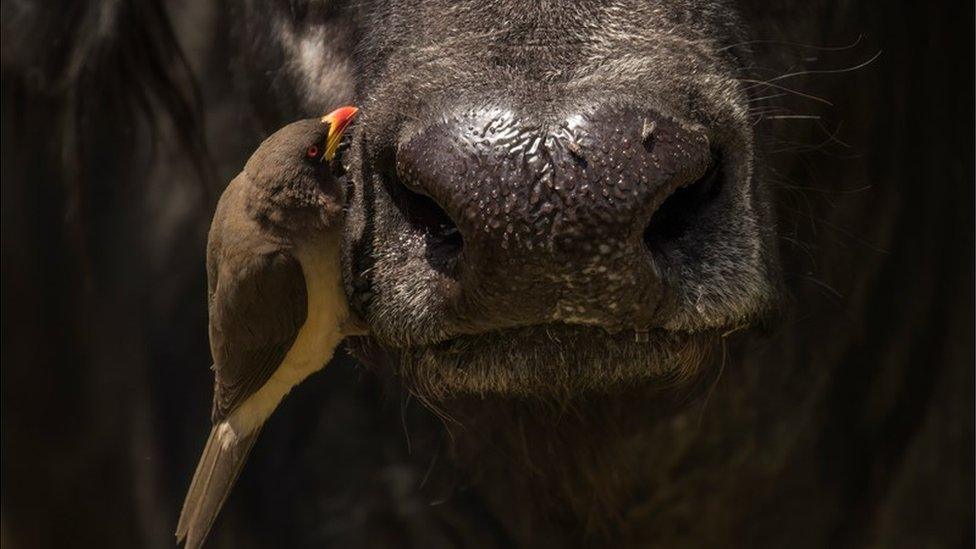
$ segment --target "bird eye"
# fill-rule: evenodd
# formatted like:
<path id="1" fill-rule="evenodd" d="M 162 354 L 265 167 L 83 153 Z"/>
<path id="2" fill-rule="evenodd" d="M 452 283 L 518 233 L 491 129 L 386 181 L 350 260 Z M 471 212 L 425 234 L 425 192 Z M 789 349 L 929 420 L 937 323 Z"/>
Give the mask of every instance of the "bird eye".
<path id="1" fill-rule="evenodd" d="M 313 159 L 318 157 L 320 152 L 320 148 L 316 145 L 312 145 L 307 148 L 306 152 L 306 156 Z"/>

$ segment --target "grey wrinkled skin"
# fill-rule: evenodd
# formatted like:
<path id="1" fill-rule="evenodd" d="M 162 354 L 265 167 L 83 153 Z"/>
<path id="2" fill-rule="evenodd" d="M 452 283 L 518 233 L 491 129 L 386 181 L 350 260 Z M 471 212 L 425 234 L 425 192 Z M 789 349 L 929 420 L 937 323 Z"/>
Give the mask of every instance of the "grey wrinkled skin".
<path id="1" fill-rule="evenodd" d="M 748 117 L 748 94 L 737 78 L 751 62 L 737 13 L 725 3 L 656 2 L 570 3 L 453 3 L 399 3 L 367 12 L 366 27 L 385 31 L 368 33 L 360 45 L 357 72 L 363 112 L 347 162 L 352 180 L 344 259 L 345 279 L 353 307 L 369 322 L 375 341 L 404 351 L 402 367 L 420 386 L 455 391 L 534 393 L 669 376 L 690 377 L 700 367 L 693 359 L 675 360 L 673 356 L 705 356 L 723 331 L 746 325 L 767 313 L 777 300 L 778 278 L 773 225 L 765 185 L 755 172 L 754 131 Z M 638 244 L 654 207 L 628 222 L 630 213 L 614 207 L 610 192 L 652 192 L 657 171 L 674 172 L 678 154 L 708 155 L 708 148 L 721 157 L 723 186 L 720 195 L 692 221 L 694 227 L 650 254 Z M 411 223 L 396 188 L 413 184 L 411 177 L 437 181 L 437 189 L 423 189 L 453 217 L 465 239 L 457 272 L 447 272 L 438 264 L 429 228 Z M 561 344 L 533 327 L 492 336 L 496 330 L 563 323 L 579 327 L 559 332 L 593 353 L 558 353 Z M 651 120 L 663 141 L 650 153 L 641 146 L 641 130 Z M 668 149 L 665 137 L 678 131 L 695 133 L 695 140 Z M 587 167 L 575 169 L 566 143 L 574 142 Z M 652 345 L 634 343 L 632 330 L 651 331 Z M 684 184 L 706 171 L 700 164 Z M 631 331 L 630 339 L 611 335 L 621 330 Z"/>

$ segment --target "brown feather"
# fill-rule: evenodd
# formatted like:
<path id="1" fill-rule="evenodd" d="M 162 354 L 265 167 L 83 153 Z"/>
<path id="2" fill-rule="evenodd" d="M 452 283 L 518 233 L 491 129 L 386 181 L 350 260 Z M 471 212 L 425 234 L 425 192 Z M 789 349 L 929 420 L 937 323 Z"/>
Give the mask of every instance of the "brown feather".
<path id="1" fill-rule="evenodd" d="M 260 432 L 260 427 L 238 439 L 236 438 L 225 448 L 219 432 L 221 424 L 213 427 L 194 475 L 183 506 L 176 531 L 177 543 L 185 542 L 185 549 L 196 549 L 201 547 L 214 523 L 216 518 L 237 478 Z"/>
<path id="2" fill-rule="evenodd" d="M 215 423 L 224 419 L 269 379 L 293 344 L 307 314 L 306 284 L 301 265 L 291 254 L 287 244 L 278 240 L 249 216 L 244 205 L 251 180 L 244 173 L 229 184 L 218 206 L 212 227 L 208 251 L 210 338 L 216 379 L 212 418 Z"/>

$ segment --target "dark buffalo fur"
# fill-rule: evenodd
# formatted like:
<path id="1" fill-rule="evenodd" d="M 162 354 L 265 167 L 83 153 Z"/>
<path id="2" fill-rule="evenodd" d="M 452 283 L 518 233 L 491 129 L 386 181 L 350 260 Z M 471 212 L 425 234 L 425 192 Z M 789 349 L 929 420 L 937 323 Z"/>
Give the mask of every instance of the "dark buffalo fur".
<path id="1" fill-rule="evenodd" d="M 695 354 L 696 374 L 679 383 L 600 383 L 591 390 L 515 396 L 509 391 L 439 393 L 445 372 L 404 368 L 375 341 L 354 342 L 364 368 L 346 356 L 293 393 L 271 421 L 212 536 L 216 547 L 662 546 L 802 546 L 967 547 L 973 545 L 973 6 L 967 2 L 921 3 L 657 1 L 676 25 L 715 36 L 736 51 L 756 139 L 756 172 L 771 195 L 784 291 L 777 321 L 734 333 L 719 333 Z M 404 29 L 388 22 L 410 19 L 377 2 L 190 2 L 171 5 L 124 1 L 57 6 L 9 1 L 2 4 L 3 479 L 2 542 L 9 547 L 171 546 L 178 507 L 206 432 L 211 386 L 206 344 L 203 251 L 213 197 L 265 135 L 285 123 L 352 101 L 383 111 L 383 62 L 378 41 L 409 49 L 440 21 L 436 9 Z M 452 52 L 479 46 L 458 27 L 459 44 L 439 42 L 436 54 L 450 64 Z M 504 80 L 467 90 L 461 77 L 456 84 L 466 94 L 504 92 Z M 563 1 L 534 16 L 558 29 Z"/>

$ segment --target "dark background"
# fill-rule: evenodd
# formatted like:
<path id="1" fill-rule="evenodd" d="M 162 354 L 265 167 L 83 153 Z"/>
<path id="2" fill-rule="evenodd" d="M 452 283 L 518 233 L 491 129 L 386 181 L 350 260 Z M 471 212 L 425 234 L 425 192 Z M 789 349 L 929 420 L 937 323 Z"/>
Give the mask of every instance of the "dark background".
<path id="1" fill-rule="evenodd" d="M 231 2 L 158 4 L 123 0 L 115 5 L 2 2 L 2 542 L 5 547 L 169 547 L 181 499 L 207 431 L 211 382 L 207 347 L 203 250 L 214 199 L 271 125 L 250 108 L 253 98 L 233 55 L 237 12 Z M 765 121 L 777 141 L 769 146 L 790 160 L 774 160 L 786 272 L 795 312 L 757 355 L 764 366 L 731 373 L 726 386 L 756 373 L 756 418 L 741 433 L 757 436 L 754 459 L 774 463 L 752 487 L 758 495 L 748 503 L 753 523 L 793 530 L 810 545 L 973 546 L 973 510 L 974 19 L 972 2 L 814 2 L 794 14 L 765 2 L 745 3 L 759 16 L 799 22 L 774 38 L 808 45 L 756 44 L 781 74 L 799 56 L 813 69 L 851 68 L 882 54 L 862 69 L 790 80 L 791 86 L 830 101 L 792 104 L 788 113 L 817 115 L 818 121 Z M 406 450 L 405 424 L 425 424 L 430 418 L 389 379 L 341 358 L 289 398 L 269 424 L 219 526 L 222 546 L 360 546 L 423 541 L 426 524 L 413 488 L 420 481 Z M 99 34 L 108 12 L 120 19 L 111 34 Z M 721 385 L 710 410 L 724 410 Z M 285 109 L 278 122 L 302 117 Z M 350 533 L 366 527 L 372 537 Z M 751 541 L 764 540 L 758 526 Z"/>

